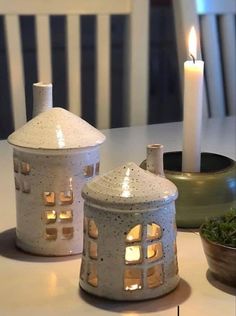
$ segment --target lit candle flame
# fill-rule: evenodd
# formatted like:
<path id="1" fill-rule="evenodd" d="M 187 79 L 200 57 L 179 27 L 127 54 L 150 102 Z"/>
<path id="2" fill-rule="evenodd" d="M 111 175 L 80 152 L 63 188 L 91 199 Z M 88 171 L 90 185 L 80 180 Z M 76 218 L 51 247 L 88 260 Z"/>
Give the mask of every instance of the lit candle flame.
<path id="1" fill-rule="evenodd" d="M 194 27 L 192 27 L 189 34 L 189 54 L 193 60 L 194 63 L 197 57 L 197 37 L 196 32 Z"/>

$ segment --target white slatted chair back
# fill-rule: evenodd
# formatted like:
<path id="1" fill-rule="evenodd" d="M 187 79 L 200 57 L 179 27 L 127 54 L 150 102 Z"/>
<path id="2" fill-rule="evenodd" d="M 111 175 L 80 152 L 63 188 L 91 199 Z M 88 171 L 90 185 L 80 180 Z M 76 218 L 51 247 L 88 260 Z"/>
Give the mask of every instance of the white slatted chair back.
<path id="1" fill-rule="evenodd" d="M 236 115 L 236 17 L 236 0 L 175 0 L 173 1 L 179 62 L 179 68 L 181 72 L 181 78 L 183 78 L 183 63 L 188 57 L 187 37 L 190 29 L 193 25 L 201 37 L 201 43 L 197 46 L 199 47 L 198 56 L 200 59 L 202 53 L 205 64 L 205 95 L 208 105 L 205 109 L 204 113 L 212 117 L 222 117 L 226 115 Z M 201 44 L 202 50 L 199 49 Z"/>
<path id="2" fill-rule="evenodd" d="M 37 65 L 38 81 L 47 82 L 52 82 L 52 73 L 50 28 L 49 23 L 50 15 L 66 15 L 66 21 L 67 74 L 68 109 L 81 117 L 82 102 L 81 97 L 81 75 L 80 71 L 81 57 L 80 16 L 85 15 L 96 15 L 96 75 L 96 127 L 101 128 L 110 128 L 111 97 L 110 86 L 110 54 L 111 46 L 110 15 L 126 15 L 129 22 L 126 35 L 127 42 L 125 56 L 127 60 L 125 63 L 126 85 L 124 94 L 127 99 L 124 117 L 125 125 L 141 125 L 147 123 L 148 103 L 148 44 L 149 22 L 149 1 L 145 0 L 41 0 L 0 0 L 0 14 L 4 16 L 4 21 L 6 37 L 7 54 L 11 93 L 13 119 L 15 129 L 23 125 L 26 121 L 26 114 L 24 80 L 24 73 L 19 21 L 19 15 L 34 15 L 36 27 Z"/>

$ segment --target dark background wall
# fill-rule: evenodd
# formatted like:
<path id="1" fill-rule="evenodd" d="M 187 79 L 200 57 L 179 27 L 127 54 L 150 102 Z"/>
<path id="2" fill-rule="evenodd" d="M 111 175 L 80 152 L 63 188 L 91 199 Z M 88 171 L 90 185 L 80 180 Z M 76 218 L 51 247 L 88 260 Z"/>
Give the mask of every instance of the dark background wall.
<path id="1" fill-rule="evenodd" d="M 178 68 L 173 13 L 171 0 L 152 0 L 150 14 L 150 56 L 149 60 L 150 64 L 149 83 L 149 112 L 148 119 L 150 124 L 155 123 L 175 121 L 181 120 L 182 116 L 180 97 Z M 95 58 L 94 52 L 95 42 L 95 18 L 90 16 L 83 16 L 82 21 L 82 100 L 83 102 L 82 117 L 90 123 L 95 125 L 94 82 Z M 112 17 L 112 25 L 111 29 L 112 35 L 111 69 L 112 85 L 112 111 L 111 115 L 112 127 L 118 127 L 122 126 L 122 89 L 124 41 L 123 41 L 125 17 L 120 16 Z M 66 107 L 67 101 L 66 88 L 66 74 L 65 27 L 65 16 L 54 16 L 50 18 L 51 33 L 52 56 L 54 95 L 54 105 L 59 106 Z M 25 88 L 27 108 L 27 119 L 32 118 L 32 83 L 37 81 L 35 31 L 33 16 L 22 16 L 20 19 L 21 33 L 23 44 L 23 52 L 25 72 Z M 0 134 L 0 138 L 6 138 L 13 130 L 12 120 L 10 106 L 11 102 L 10 98 L 6 57 L 6 51 L 2 17 L 0 17 Z"/>

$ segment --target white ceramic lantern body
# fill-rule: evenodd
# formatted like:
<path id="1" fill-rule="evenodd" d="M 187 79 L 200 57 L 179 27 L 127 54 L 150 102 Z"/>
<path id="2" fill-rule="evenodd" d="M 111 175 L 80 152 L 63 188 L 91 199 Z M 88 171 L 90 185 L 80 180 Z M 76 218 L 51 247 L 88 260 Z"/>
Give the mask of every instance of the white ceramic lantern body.
<path id="1" fill-rule="evenodd" d="M 9 141 L 14 147 L 13 160 L 14 158 L 14 172 L 16 193 L 17 221 L 16 233 L 17 237 L 17 245 L 24 250 L 32 253 L 44 255 L 68 255 L 82 252 L 83 234 L 83 200 L 81 196 L 81 191 L 82 187 L 86 182 L 97 174 L 99 170 L 99 141 L 104 140 L 104 136 L 98 131 L 82 120 L 65 110 L 54 108 L 38 116 L 26 124 L 23 133 L 20 129 L 14 133 L 9 137 Z M 44 140 L 42 135 L 32 139 L 32 133 L 40 132 L 46 125 L 50 127 L 51 119 L 56 122 L 57 130 L 59 134 L 59 143 L 52 145 L 53 137 L 56 133 L 54 129 L 54 135 L 50 128 L 42 133 L 49 135 Z M 86 147 L 81 138 L 83 133 L 92 128 L 92 139 L 85 141 L 90 145 Z M 25 134 L 24 144 L 22 138 L 26 131 L 31 132 L 30 141 Z M 82 132 L 79 132 L 79 122 L 82 122 Z M 63 121 L 70 125 L 69 132 Z M 73 143 L 71 137 L 77 136 Z M 80 140 L 83 146 L 78 146 Z M 57 148 L 62 145 L 62 140 L 64 143 L 63 147 Z M 19 146 L 22 142 L 25 146 Z M 26 144 L 31 144 L 27 147 L 26 148 Z"/>
<path id="2" fill-rule="evenodd" d="M 142 300 L 161 296 L 173 290 L 179 282 L 176 247 L 175 200 L 177 196 L 177 189 L 171 182 L 161 177 L 155 176 L 149 172 L 141 169 L 133 163 L 129 163 L 103 176 L 98 177 L 85 185 L 81 195 L 85 198 L 84 211 L 85 220 L 84 227 L 84 246 L 80 278 L 80 286 L 89 293 L 99 296 L 117 300 Z"/>

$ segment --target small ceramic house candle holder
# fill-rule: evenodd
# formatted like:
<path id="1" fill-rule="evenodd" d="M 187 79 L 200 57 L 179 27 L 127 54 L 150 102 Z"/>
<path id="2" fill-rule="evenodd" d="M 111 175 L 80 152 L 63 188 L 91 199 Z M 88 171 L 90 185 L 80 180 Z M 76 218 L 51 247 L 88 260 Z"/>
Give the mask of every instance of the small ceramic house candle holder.
<path id="1" fill-rule="evenodd" d="M 54 108 L 40 114 L 9 136 L 8 141 L 13 147 L 14 170 L 17 212 L 16 242 L 19 247 L 28 252 L 43 255 L 68 255 L 82 252 L 83 228 L 83 200 L 81 196 L 81 189 L 85 183 L 99 172 L 99 146 L 105 139 L 104 135 L 79 117 L 61 108 Z"/>
<path id="2" fill-rule="evenodd" d="M 116 300 L 142 300 L 161 296 L 173 290 L 179 282 L 176 249 L 175 200 L 177 196 L 177 190 L 174 184 L 163 177 L 156 176 L 148 171 L 144 171 L 134 163 L 129 163 L 102 176 L 96 177 L 85 185 L 82 191 L 82 195 L 85 201 L 84 206 L 84 246 L 80 276 L 80 286 L 86 291 L 95 295 Z"/>

